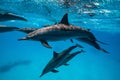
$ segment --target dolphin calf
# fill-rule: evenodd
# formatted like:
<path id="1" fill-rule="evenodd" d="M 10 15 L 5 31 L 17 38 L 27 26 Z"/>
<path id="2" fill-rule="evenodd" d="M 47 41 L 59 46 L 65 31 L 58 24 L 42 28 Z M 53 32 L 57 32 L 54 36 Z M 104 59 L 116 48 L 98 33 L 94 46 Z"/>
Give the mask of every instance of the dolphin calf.
<path id="1" fill-rule="evenodd" d="M 52 25 L 47 27 L 41 28 L 32 32 L 28 34 L 27 35 L 27 36 L 17 40 L 31 40 L 40 41 L 43 45 L 44 46 L 48 48 L 52 48 L 51 47 L 48 43 L 48 41 L 57 41 L 69 39 L 74 39 L 82 37 L 88 38 L 94 40 L 95 40 L 95 38 L 93 34 L 87 29 L 82 28 L 77 26 L 70 25 L 68 21 L 68 14 L 65 14 L 60 22 L 61 23 L 55 24 L 57 25 Z"/>
<path id="2" fill-rule="evenodd" d="M 42 72 L 43 73 L 39 76 L 41 77 L 45 74 L 51 71 L 52 72 L 57 73 L 55 72 L 60 72 L 54 69 L 56 68 L 62 64 L 64 60 L 67 56 L 74 48 L 79 47 L 78 45 L 73 45 L 75 46 L 72 46 L 64 50 L 60 53 L 53 52 L 53 57 L 46 66 Z"/>
<path id="3" fill-rule="evenodd" d="M 86 52 L 83 50 L 80 51 L 74 52 L 75 53 L 68 54 L 61 64 L 60 64 L 56 67 L 59 67 L 63 65 L 68 66 L 66 65 L 70 65 L 66 63 L 68 62 L 72 59 L 77 55 L 83 52 Z"/>
<path id="4" fill-rule="evenodd" d="M 0 13 L 0 21 L 4 21 L 15 20 L 27 21 L 28 20 L 18 15 L 11 13 Z"/>

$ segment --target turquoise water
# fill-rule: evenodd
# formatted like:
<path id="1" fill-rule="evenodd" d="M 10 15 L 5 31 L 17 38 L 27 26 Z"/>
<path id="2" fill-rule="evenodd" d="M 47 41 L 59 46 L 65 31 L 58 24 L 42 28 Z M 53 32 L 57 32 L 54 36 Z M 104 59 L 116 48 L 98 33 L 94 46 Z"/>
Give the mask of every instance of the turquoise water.
<path id="1" fill-rule="evenodd" d="M 34 41 L 20 41 L 16 40 L 18 39 L 25 36 L 27 34 L 20 32 L 14 31 L 12 32 L 0 33 L 0 68 L 5 67 L 3 66 L 7 65 L 11 68 L 5 71 L 0 71 L 0 80 L 54 80 L 120 80 L 120 26 L 120 1 L 118 0 L 85 0 L 80 1 L 70 0 L 70 5 L 66 5 L 64 1 L 62 0 L 0 0 L 0 9 L 17 14 L 21 16 L 22 16 L 28 20 L 27 22 L 21 21 L 10 21 L 0 22 L 0 26 L 1 25 L 13 26 L 21 28 L 26 27 L 40 28 L 46 25 L 50 25 L 60 21 L 62 17 L 65 13 L 68 13 L 69 21 L 71 24 L 79 26 L 90 29 L 93 34 L 94 32 L 94 34 L 98 40 L 108 43 L 110 45 L 103 45 L 101 44 L 99 45 L 111 53 L 110 54 L 106 54 L 98 50 L 97 50 L 91 46 L 81 42 L 74 40 L 74 43 L 72 43 L 68 40 L 64 41 L 50 42 L 48 43 L 54 48 L 52 49 L 48 49 L 42 46 L 40 42 Z M 42 77 L 41 78 L 39 77 L 42 72 L 42 71 L 53 55 L 53 51 L 60 52 L 65 49 L 75 44 L 77 44 L 75 43 L 81 44 L 86 52 L 78 55 L 70 61 L 68 63 L 71 65 L 67 66 L 62 66 L 56 69 L 60 72 L 54 73 L 50 72 L 46 74 Z M 88 2 L 93 1 L 100 4 L 95 8 L 90 8 L 90 9 L 82 7 L 85 4 L 90 3 Z M 88 14 L 86 14 L 90 12 L 90 13 L 94 13 L 93 17 Z M 72 51 L 77 51 L 81 49 L 78 48 Z M 19 64 L 15 65 L 13 64 L 17 62 L 19 62 Z"/>

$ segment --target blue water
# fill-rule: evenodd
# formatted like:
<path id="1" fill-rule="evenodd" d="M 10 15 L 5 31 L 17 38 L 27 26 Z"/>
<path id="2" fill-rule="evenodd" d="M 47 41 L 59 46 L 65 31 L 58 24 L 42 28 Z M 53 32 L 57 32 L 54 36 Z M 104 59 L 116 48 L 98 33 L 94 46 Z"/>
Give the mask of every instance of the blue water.
<path id="1" fill-rule="evenodd" d="M 40 42 L 34 41 L 20 41 L 16 40 L 18 39 L 25 36 L 27 34 L 20 32 L 14 31 L 12 32 L 0 33 L 0 65 L 1 67 L 5 65 L 11 65 L 15 63 L 15 62 L 28 61 L 28 63 L 21 63 L 18 65 L 12 66 L 11 69 L 2 72 L 1 70 L 0 75 L 0 80 L 120 80 L 120 1 L 118 0 L 81 0 L 81 2 L 73 0 L 70 0 L 71 4 L 74 2 L 74 4 L 66 7 L 63 0 L 0 0 L 0 9 L 2 9 L 22 16 L 29 20 L 27 21 L 29 22 L 19 21 L 12 21 L 0 22 L 0 25 L 14 26 L 19 28 L 26 27 L 35 27 L 40 28 L 45 25 L 50 25 L 60 21 L 62 17 L 65 13 L 69 13 L 69 21 L 71 24 L 79 26 L 90 29 L 93 34 L 94 32 L 94 34 L 98 40 L 108 43 L 110 45 L 99 45 L 108 51 L 110 52 L 110 54 L 106 54 L 102 52 L 97 50 L 91 46 L 81 42 L 74 40 L 74 43 L 72 43 L 68 40 L 64 41 L 53 42 L 49 42 L 49 44 L 54 48 L 52 49 L 48 49 L 42 46 Z M 84 46 L 85 53 L 82 53 L 78 55 L 69 62 L 70 66 L 62 66 L 56 69 L 60 72 L 54 73 L 50 72 L 46 74 L 42 77 L 41 78 L 39 77 L 42 72 L 42 71 L 48 62 L 52 57 L 53 55 L 53 51 L 60 52 L 65 49 L 75 44 L 76 43 L 78 43 Z M 93 1 L 99 3 L 99 4 L 98 8 L 92 9 L 84 9 L 81 5 L 91 2 L 89 1 Z M 85 12 L 93 12 L 96 14 L 95 15 L 91 17 Z M 79 49 L 79 48 L 75 50 L 74 51 L 80 50 Z"/>

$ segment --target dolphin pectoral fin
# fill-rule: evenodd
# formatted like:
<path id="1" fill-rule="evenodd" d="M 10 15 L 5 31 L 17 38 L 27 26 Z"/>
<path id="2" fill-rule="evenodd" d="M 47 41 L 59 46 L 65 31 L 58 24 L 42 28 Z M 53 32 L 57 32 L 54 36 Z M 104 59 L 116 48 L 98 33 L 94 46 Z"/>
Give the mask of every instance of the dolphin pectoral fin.
<path id="1" fill-rule="evenodd" d="M 69 40 L 73 43 L 74 43 L 72 39 Z"/>
<path id="2" fill-rule="evenodd" d="M 48 43 L 47 41 L 41 40 L 40 39 L 41 44 L 46 47 L 48 48 L 52 48 Z"/>
<path id="3" fill-rule="evenodd" d="M 68 18 L 68 13 L 66 13 L 63 17 L 61 21 L 58 23 L 61 24 L 69 25 Z"/>
<path id="4" fill-rule="evenodd" d="M 66 63 L 63 65 L 68 66 L 70 65 Z"/>
<path id="5" fill-rule="evenodd" d="M 109 54 L 109 52 L 102 48 L 100 48 L 100 50 L 108 54 Z"/>
<path id="6" fill-rule="evenodd" d="M 58 72 L 60 72 L 54 69 L 50 72 L 56 73 Z"/>

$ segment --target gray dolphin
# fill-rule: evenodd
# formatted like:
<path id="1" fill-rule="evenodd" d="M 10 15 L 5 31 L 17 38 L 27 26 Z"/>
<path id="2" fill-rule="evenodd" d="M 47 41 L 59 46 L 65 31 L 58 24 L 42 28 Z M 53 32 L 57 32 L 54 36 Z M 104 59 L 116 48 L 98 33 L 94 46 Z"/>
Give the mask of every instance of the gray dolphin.
<path id="1" fill-rule="evenodd" d="M 28 20 L 18 15 L 11 13 L 0 13 L 0 21 L 4 21 L 15 20 L 19 20 L 26 21 Z"/>
<path id="2" fill-rule="evenodd" d="M 68 66 L 66 65 L 70 65 L 66 63 L 68 62 L 72 59 L 77 55 L 83 52 L 86 52 L 83 50 L 80 51 L 74 52 L 75 53 L 68 54 L 61 64 L 60 64 L 56 67 L 59 67 L 63 65 Z"/>
<path id="3" fill-rule="evenodd" d="M 27 33 L 27 34 L 39 29 L 40 28 L 22 28 L 12 27 L 8 26 L 10 27 L 2 26 L 0 26 L 0 32 L 14 31 L 18 31 L 22 32 Z M 94 40 L 87 38 L 77 38 L 76 40 L 84 42 L 96 48 L 97 49 L 106 53 L 110 53 L 109 52 L 102 48 L 101 48 L 97 42 L 99 42 L 103 44 L 108 45 L 107 43 L 102 42 L 95 39 L 96 40 L 92 39 Z M 70 39 L 72 43 L 74 42 L 72 41 L 74 40 Z M 83 48 L 82 45 L 81 47 Z M 46 25 L 46 27 L 47 27 L 47 26 Z"/>
<path id="4" fill-rule="evenodd" d="M 102 48 L 101 48 L 97 42 L 101 43 L 105 45 L 109 45 L 108 44 L 97 40 L 98 39 L 92 40 L 91 40 L 88 38 L 78 38 L 75 40 L 81 41 L 90 45 L 101 51 L 106 52 L 104 53 L 109 53 L 109 52 Z M 19 31 L 23 31 L 21 32 L 29 33 L 34 31 L 40 28 L 21 28 L 19 29 L 17 30 Z M 70 39 L 72 43 L 74 42 L 72 41 L 74 40 Z M 82 45 L 81 48 L 83 48 Z"/>
<path id="5" fill-rule="evenodd" d="M 52 47 L 46 42 L 51 41 L 57 41 L 69 39 L 74 39 L 82 37 L 89 38 L 93 40 L 95 40 L 95 38 L 93 34 L 87 29 L 82 28 L 77 26 L 70 25 L 68 21 L 68 14 L 65 14 L 62 19 L 60 23 L 59 24 L 53 25 L 39 29 L 32 32 L 28 34 L 27 35 L 27 36 L 20 39 L 18 40 L 31 40 L 29 39 L 39 41 L 40 41 L 45 47 L 50 48 Z"/>
<path id="6" fill-rule="evenodd" d="M 9 26 L 4 25 L 0 25 L 0 33 L 12 31 L 18 31 L 22 32 L 27 33 L 27 34 L 36 30 L 40 28 L 21 28 Z"/>
<path id="7" fill-rule="evenodd" d="M 67 56 L 74 48 L 79 47 L 78 45 L 73 45 L 75 46 L 72 46 L 64 50 L 60 53 L 59 54 L 55 52 L 53 52 L 53 57 L 46 66 L 42 72 L 43 73 L 39 76 L 41 77 L 45 74 L 51 71 L 52 72 L 57 73 L 55 72 L 60 72 L 54 69 L 57 68 L 64 60 Z"/>
<path id="8" fill-rule="evenodd" d="M 0 25 L 0 32 L 4 32 L 13 31 L 18 31 L 22 32 L 27 33 L 27 34 L 36 30 L 40 28 L 24 28 L 10 27 L 9 25 L 9 27 L 2 25 Z M 109 52 L 102 48 L 101 48 L 97 42 L 99 42 L 105 45 L 109 45 L 108 44 L 97 40 L 91 40 L 88 38 L 78 38 L 75 40 L 81 41 L 90 45 L 101 51 L 106 52 L 104 53 L 109 53 Z M 74 42 L 72 41 L 74 40 L 70 39 L 72 43 Z M 82 45 L 81 48 L 83 48 Z"/>
<path id="9" fill-rule="evenodd" d="M 13 31 L 16 29 L 20 29 L 16 27 L 13 27 L 9 26 L 9 27 L 4 25 L 0 25 L 0 33 L 4 32 Z"/>

